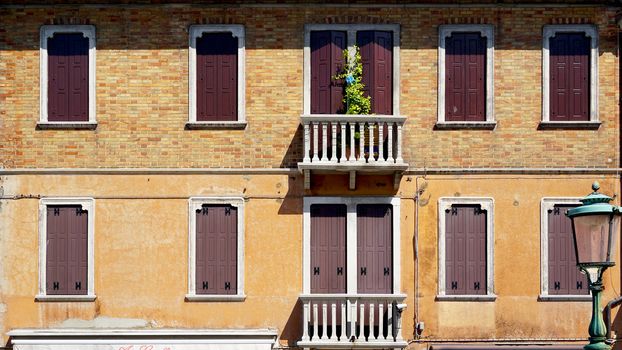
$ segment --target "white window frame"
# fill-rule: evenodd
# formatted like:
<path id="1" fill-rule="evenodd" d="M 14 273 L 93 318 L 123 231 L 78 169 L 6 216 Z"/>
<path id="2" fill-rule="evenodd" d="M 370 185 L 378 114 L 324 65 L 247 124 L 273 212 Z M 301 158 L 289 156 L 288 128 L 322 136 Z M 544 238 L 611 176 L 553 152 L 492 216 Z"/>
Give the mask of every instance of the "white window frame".
<path id="1" fill-rule="evenodd" d="M 441 197 L 438 201 L 438 289 L 437 300 L 453 300 L 476 301 L 493 301 L 497 298 L 494 292 L 494 199 L 487 197 Z M 478 205 L 487 212 L 486 225 L 486 249 L 487 253 L 486 268 L 486 276 L 487 282 L 486 295 L 450 295 L 446 294 L 446 268 L 445 264 L 446 252 L 446 237 L 445 232 L 446 228 L 445 221 L 446 210 L 451 209 L 453 205 Z"/>
<path id="2" fill-rule="evenodd" d="M 400 117 L 400 24 L 306 24 L 304 28 L 303 70 L 303 83 L 304 87 L 303 100 L 303 115 L 307 116 L 311 116 L 311 51 L 310 44 L 311 32 L 316 31 L 325 31 L 330 30 L 347 32 L 347 47 L 352 56 L 354 52 L 353 48 L 356 44 L 356 35 L 358 31 L 366 31 L 371 30 L 392 32 L 393 36 L 393 50 L 392 54 L 393 58 L 392 79 L 392 116 Z M 330 114 L 320 114 L 317 116 L 330 116 Z"/>
<path id="3" fill-rule="evenodd" d="M 191 197 L 188 201 L 188 208 L 189 212 L 188 223 L 189 230 L 188 239 L 189 254 L 188 255 L 188 292 L 186 295 L 186 301 L 244 301 L 246 297 L 244 293 L 244 239 L 245 235 L 244 218 L 244 198 L 240 197 Z M 230 205 L 237 208 L 237 289 L 236 294 L 232 295 L 204 294 L 196 294 L 196 211 L 201 209 L 203 204 Z"/>
<path id="4" fill-rule="evenodd" d="M 40 128 L 83 128 L 92 129 L 97 126 L 96 115 L 96 33 L 95 26 L 91 25 L 43 25 L 40 29 L 40 112 L 40 116 L 37 125 Z M 88 121 L 81 122 L 73 121 L 48 121 L 48 39 L 53 37 L 57 33 L 81 33 L 89 42 L 88 54 L 89 72 L 88 99 L 89 97 L 88 114 Z"/>
<path id="5" fill-rule="evenodd" d="M 392 244 L 393 256 L 392 260 L 393 270 L 392 295 L 401 295 L 401 286 L 400 282 L 401 278 L 400 223 L 400 197 L 380 197 L 368 196 L 366 197 L 304 197 L 303 202 L 303 295 L 311 295 L 311 276 L 310 272 L 311 260 L 311 206 L 315 204 L 337 204 L 346 205 L 347 209 L 346 219 L 347 223 L 346 241 L 347 243 L 346 250 L 347 268 L 346 295 L 357 295 L 357 273 L 358 269 L 357 264 L 357 205 L 362 204 L 387 204 L 392 205 L 393 216 L 392 220 L 393 230 Z"/>
<path id="6" fill-rule="evenodd" d="M 189 28 L 189 100 L 189 115 L 186 127 L 191 129 L 212 128 L 245 128 L 247 123 L 245 109 L 246 104 L 245 61 L 245 29 L 243 25 L 235 24 L 229 25 L 191 25 Z M 205 33 L 230 33 L 233 37 L 237 38 L 238 45 L 237 54 L 237 121 L 197 121 L 197 98 L 196 94 L 197 74 L 196 40 Z"/>
<path id="7" fill-rule="evenodd" d="M 496 124 L 494 116 L 494 29 L 493 25 L 476 24 L 459 24 L 455 25 L 439 25 L 438 60 L 438 99 L 437 114 L 438 112 L 436 128 L 494 128 Z M 445 80 L 446 74 L 445 70 L 446 56 L 446 40 L 454 33 L 463 33 L 466 32 L 476 32 L 486 39 L 486 96 L 485 121 L 445 121 L 446 84 Z"/>
<path id="8" fill-rule="evenodd" d="M 555 205 L 572 204 L 581 205 L 580 198 L 576 197 L 545 197 L 541 199 L 540 223 L 541 241 L 541 255 L 541 269 L 540 294 L 538 299 L 542 301 L 591 301 L 591 295 L 552 295 L 548 293 L 548 272 L 549 268 L 548 263 L 548 211 L 553 210 Z"/>
<path id="9" fill-rule="evenodd" d="M 595 25 L 585 24 L 570 24 L 566 25 L 547 25 L 543 26 L 542 58 L 542 116 L 541 126 L 561 126 L 565 125 L 571 127 L 584 126 L 588 127 L 593 126 L 597 127 L 600 125 L 598 111 L 599 80 L 598 69 L 598 58 L 599 44 L 598 29 Z M 589 121 L 582 122 L 554 121 L 550 121 L 550 39 L 558 33 L 576 33 L 581 32 L 590 38 L 590 81 L 589 85 L 590 89 L 589 97 L 590 101 Z"/>
<path id="10" fill-rule="evenodd" d="M 85 197 L 46 197 L 39 200 L 39 217 L 38 221 L 39 225 L 39 284 L 38 293 L 35 298 L 38 301 L 92 301 L 96 299 L 94 281 L 94 260 L 94 231 L 95 211 L 94 213 L 95 202 L 93 198 Z M 87 229 L 87 259 L 88 263 L 87 272 L 87 294 L 83 295 L 48 295 L 46 290 L 47 244 L 47 207 L 51 205 L 80 205 L 82 209 L 87 211 L 87 218 L 88 222 Z"/>

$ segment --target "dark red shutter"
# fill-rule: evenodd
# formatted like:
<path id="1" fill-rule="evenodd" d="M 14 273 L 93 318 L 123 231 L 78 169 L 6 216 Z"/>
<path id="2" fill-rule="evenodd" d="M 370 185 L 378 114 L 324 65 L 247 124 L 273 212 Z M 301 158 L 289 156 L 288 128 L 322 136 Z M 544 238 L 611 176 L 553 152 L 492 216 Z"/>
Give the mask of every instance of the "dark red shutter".
<path id="1" fill-rule="evenodd" d="M 311 282 L 311 293 L 346 293 L 346 205 L 319 204 L 312 204 L 310 213 L 311 219 L 311 264 L 310 268 Z"/>
<path id="2" fill-rule="evenodd" d="M 446 40 L 445 63 L 445 121 L 486 121 L 486 38 L 477 33 L 454 33 Z"/>
<path id="3" fill-rule="evenodd" d="M 590 49 L 590 39 L 582 33 L 558 33 L 550 39 L 550 66 L 550 121 L 589 121 L 589 83 L 590 77 L 589 73 L 590 63 L 589 57 Z"/>
<path id="4" fill-rule="evenodd" d="M 371 96 L 371 103 L 372 113 L 379 114 L 388 115 L 392 114 L 392 92 L 393 48 L 393 39 L 392 32 L 380 31 L 359 31 L 357 34 L 357 45 L 360 49 L 362 66 L 363 66 L 363 76 L 362 81 L 365 86 L 364 91 L 366 96 Z"/>
<path id="5" fill-rule="evenodd" d="M 548 275 L 549 279 L 548 284 L 549 295 L 588 295 L 589 293 L 586 276 L 580 272 L 576 265 L 576 260 L 573 241 L 571 220 L 564 215 L 565 211 L 577 205 L 555 205 L 553 209 L 548 212 Z"/>
<path id="6" fill-rule="evenodd" d="M 473 294 L 486 294 L 487 283 L 486 278 L 486 212 L 481 210 L 480 206 L 464 205 L 455 205 L 450 209 L 446 211 L 445 222 L 446 255 L 445 259 L 446 273 L 446 294 L 466 295 Z"/>
<path id="7" fill-rule="evenodd" d="M 88 94 L 89 78 L 89 62 L 88 58 L 89 40 L 80 33 L 58 33 L 48 40 L 48 121 L 88 121 L 88 106 L 89 98 Z"/>
<path id="8" fill-rule="evenodd" d="M 231 294 L 237 295 L 237 208 L 227 205 L 205 205 L 196 212 L 196 294 L 216 294 L 220 295 Z"/>
<path id="9" fill-rule="evenodd" d="M 88 288 L 88 261 L 87 257 L 88 253 L 87 235 L 88 229 L 88 213 L 82 210 L 81 206 L 47 206 L 47 223 L 46 272 L 46 293 L 52 295 L 76 295 L 87 294 Z"/>
<path id="10" fill-rule="evenodd" d="M 392 293 L 393 270 L 392 259 L 392 206 L 383 204 L 362 204 L 357 206 L 357 282 L 358 293 L 367 294 L 388 294 Z"/>
<path id="11" fill-rule="evenodd" d="M 237 121 L 237 59 L 238 39 L 230 33 L 205 33 L 200 37 L 196 39 L 197 85 L 197 121 Z"/>
<path id="12" fill-rule="evenodd" d="M 346 47 L 346 32 L 336 31 L 313 31 L 311 34 L 311 113 L 316 114 L 335 114 L 344 112 L 343 95 L 344 95 L 343 84 L 343 80 L 336 80 L 332 78 L 343 70 L 344 62 L 343 52 Z"/>

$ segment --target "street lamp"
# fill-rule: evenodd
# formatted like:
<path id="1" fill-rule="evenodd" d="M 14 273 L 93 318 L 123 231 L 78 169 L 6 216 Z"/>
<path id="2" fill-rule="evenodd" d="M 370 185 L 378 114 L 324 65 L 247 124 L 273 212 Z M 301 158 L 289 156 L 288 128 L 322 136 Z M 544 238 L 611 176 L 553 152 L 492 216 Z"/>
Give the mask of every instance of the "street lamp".
<path id="1" fill-rule="evenodd" d="M 612 198 L 598 192 L 600 185 L 596 182 L 591 186 L 594 192 L 581 199 L 582 205 L 567 211 L 566 215 L 572 220 L 572 226 L 576 257 L 577 267 L 588 276 L 589 288 L 592 294 L 592 316 L 589 328 L 589 344 L 584 347 L 585 350 L 611 350 L 610 346 L 605 343 L 606 337 L 606 329 L 600 308 L 600 295 L 603 289 L 602 276 L 607 268 L 615 265 L 614 257 L 620 219 L 620 207 L 609 204 Z"/>

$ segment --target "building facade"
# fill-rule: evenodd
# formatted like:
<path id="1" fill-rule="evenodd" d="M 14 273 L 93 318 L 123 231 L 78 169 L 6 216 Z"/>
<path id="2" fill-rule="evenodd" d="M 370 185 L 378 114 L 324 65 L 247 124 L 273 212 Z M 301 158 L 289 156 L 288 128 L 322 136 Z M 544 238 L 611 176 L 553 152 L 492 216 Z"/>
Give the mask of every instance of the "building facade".
<path id="1" fill-rule="evenodd" d="M 575 272 L 567 218 L 562 213 L 587 194 L 594 179 L 620 204 L 619 7 L 616 2 L 382 2 L 188 2 L 37 2 L 24 0 L 0 4 L 0 329 L 4 346 L 16 349 L 163 349 L 382 348 L 442 349 L 510 345 L 578 348 L 585 341 L 591 308 L 585 277 Z M 366 96 L 372 97 L 370 115 L 344 115 L 343 90 L 348 83 L 335 78 L 359 47 Z M 621 288 L 618 266 L 606 272 L 604 301 L 616 298 Z"/>

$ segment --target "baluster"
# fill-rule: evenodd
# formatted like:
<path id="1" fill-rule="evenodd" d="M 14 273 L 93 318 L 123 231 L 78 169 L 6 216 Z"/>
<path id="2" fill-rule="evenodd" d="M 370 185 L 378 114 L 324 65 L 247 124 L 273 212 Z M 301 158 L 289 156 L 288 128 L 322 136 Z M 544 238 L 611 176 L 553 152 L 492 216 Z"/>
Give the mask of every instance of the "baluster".
<path id="1" fill-rule="evenodd" d="M 304 154 L 303 163 L 309 163 L 311 159 L 310 158 L 310 136 L 309 123 L 304 123 Z"/>
<path id="2" fill-rule="evenodd" d="M 340 136 L 341 142 L 341 152 L 339 160 L 340 164 L 341 163 L 345 162 L 346 158 L 345 152 L 346 150 L 346 124 L 343 120 L 341 123 L 340 121 L 341 133 L 341 138 Z"/>
<path id="3" fill-rule="evenodd" d="M 356 338 L 355 326 L 357 317 L 356 316 L 356 303 L 351 302 L 353 301 L 348 300 L 349 311 L 350 315 L 350 335 L 351 339 L 352 337 Z"/>
<path id="4" fill-rule="evenodd" d="M 361 122 L 357 124 L 359 124 L 359 128 L 360 132 L 359 133 L 360 137 L 359 141 L 360 147 L 360 152 L 358 161 L 362 163 L 366 162 L 364 154 L 365 136 L 365 122 Z"/>
<path id="5" fill-rule="evenodd" d="M 393 310 L 392 303 L 388 303 L 387 306 L 387 331 L 389 340 L 394 340 L 393 335 L 394 324 L 393 315 Z"/>
<path id="6" fill-rule="evenodd" d="M 318 307 L 317 303 L 314 303 L 313 306 L 313 338 L 319 338 L 318 333 Z"/>
<path id="7" fill-rule="evenodd" d="M 353 163 L 356 159 L 355 158 L 355 125 L 354 121 L 349 123 L 350 127 L 350 150 L 349 161 Z"/>
<path id="8" fill-rule="evenodd" d="M 318 152 L 319 152 L 318 147 L 318 137 L 319 139 L 318 130 L 318 122 L 313 122 L 313 155 L 312 162 L 315 162 L 319 161 Z"/>
<path id="9" fill-rule="evenodd" d="M 370 310 L 369 323 L 369 340 L 376 339 L 374 333 L 374 320 L 375 312 L 374 308 L 375 304 L 372 302 L 370 302 L 369 305 Z"/>
<path id="10" fill-rule="evenodd" d="M 375 124 L 373 123 L 369 123 L 369 152 L 368 163 L 372 163 L 376 161 L 374 155 L 374 134 Z"/>
<path id="11" fill-rule="evenodd" d="M 393 152 L 393 127 L 394 123 L 387 123 L 388 127 L 388 140 L 387 144 L 388 150 L 388 156 L 387 161 L 391 163 L 394 163 Z"/>
<path id="12" fill-rule="evenodd" d="M 359 329 L 359 339 L 365 339 L 364 330 L 364 319 L 365 321 L 364 314 L 364 305 L 362 302 L 360 305 L 360 310 L 359 325 L 358 323 Z"/>
<path id="13" fill-rule="evenodd" d="M 347 337 L 346 326 L 347 325 L 346 320 L 346 304 L 345 302 L 341 302 L 341 332 L 339 340 L 342 341 L 348 341 Z"/>
<path id="14" fill-rule="evenodd" d="M 384 122 L 380 121 L 378 125 L 378 141 L 379 147 L 378 156 L 378 160 L 379 162 L 383 162 L 385 161 L 384 156 L 384 140 L 383 136 L 384 130 Z"/>
<path id="15" fill-rule="evenodd" d="M 322 153 L 321 162 L 327 162 L 328 160 L 327 154 L 328 138 L 328 134 L 327 136 L 328 130 L 328 126 L 326 122 L 322 122 Z"/>
<path id="16" fill-rule="evenodd" d="M 310 302 L 306 302 L 303 306 L 303 332 L 302 341 L 308 341 L 309 339 L 308 328 L 310 320 L 309 319 L 309 312 Z"/>
<path id="17" fill-rule="evenodd" d="M 336 164 L 337 160 L 336 152 L 337 148 L 337 140 L 336 136 L 337 132 L 337 123 L 332 121 L 331 125 L 331 129 L 332 147 L 331 152 L 332 150 L 330 161 Z"/>
<path id="18" fill-rule="evenodd" d="M 323 302 L 322 305 L 322 319 L 323 323 L 322 328 L 322 335 L 320 339 L 323 340 L 327 339 L 327 306 L 326 302 Z"/>
<path id="19" fill-rule="evenodd" d="M 395 316 L 396 318 L 396 324 L 395 326 L 397 330 L 396 335 L 396 340 L 399 339 L 403 339 L 402 336 L 401 317 L 401 313 L 397 312 Z"/>
<path id="20" fill-rule="evenodd" d="M 398 122 L 397 127 L 397 154 L 396 163 L 403 163 L 402 152 L 402 124 Z"/>
<path id="21" fill-rule="evenodd" d="M 336 317 L 336 304 L 334 303 L 332 303 L 331 307 L 331 311 L 332 329 L 332 333 L 330 338 L 328 339 L 336 341 L 337 340 L 336 329 L 337 318 Z"/>
<path id="22" fill-rule="evenodd" d="M 384 308 L 384 301 L 380 301 L 378 305 L 379 325 L 378 323 L 379 330 L 378 334 L 378 338 L 382 340 L 386 340 L 386 336 L 384 334 L 384 312 L 383 314 Z"/>

